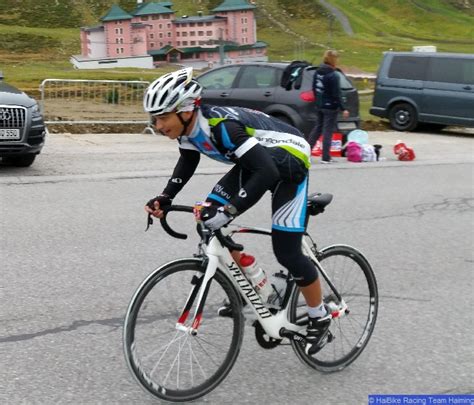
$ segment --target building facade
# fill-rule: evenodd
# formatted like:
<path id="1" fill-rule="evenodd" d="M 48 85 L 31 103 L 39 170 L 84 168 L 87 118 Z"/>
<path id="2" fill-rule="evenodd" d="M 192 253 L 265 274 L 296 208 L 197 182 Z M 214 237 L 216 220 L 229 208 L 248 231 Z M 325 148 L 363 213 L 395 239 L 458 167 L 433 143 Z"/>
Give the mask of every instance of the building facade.
<path id="1" fill-rule="evenodd" d="M 246 61 L 266 61 L 266 43 L 257 41 L 255 11 L 256 6 L 245 0 L 225 0 L 217 7 L 212 10 L 212 15 L 182 16 L 178 18 L 172 8 L 172 2 L 143 2 L 139 0 L 135 9 L 130 14 L 115 4 L 101 19 L 101 24 L 91 27 L 81 27 L 81 55 L 75 55 L 70 59 L 76 68 L 131 67 L 153 68 L 162 63 L 175 63 L 198 67 L 211 66 L 215 64 L 234 63 Z"/>

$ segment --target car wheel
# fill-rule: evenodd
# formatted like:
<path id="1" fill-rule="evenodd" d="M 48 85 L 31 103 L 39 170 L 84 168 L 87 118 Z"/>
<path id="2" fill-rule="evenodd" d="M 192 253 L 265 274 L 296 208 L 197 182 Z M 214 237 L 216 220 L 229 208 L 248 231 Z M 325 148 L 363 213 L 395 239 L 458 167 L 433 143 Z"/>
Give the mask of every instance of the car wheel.
<path id="1" fill-rule="evenodd" d="M 294 125 L 292 121 L 288 116 L 279 114 L 277 115 L 273 115 L 274 118 L 276 118 L 281 121 L 289 125 Z"/>
<path id="2" fill-rule="evenodd" d="M 398 131 L 412 131 L 416 128 L 418 123 L 416 110 L 411 104 L 407 103 L 400 103 L 393 106 L 390 110 L 389 116 L 390 122 L 392 128 Z"/>
<path id="3" fill-rule="evenodd" d="M 15 166 L 20 167 L 27 167 L 31 166 L 37 156 L 34 154 L 28 154 L 26 155 L 19 156 L 13 157 L 9 157 L 3 158 L 4 163 Z"/>

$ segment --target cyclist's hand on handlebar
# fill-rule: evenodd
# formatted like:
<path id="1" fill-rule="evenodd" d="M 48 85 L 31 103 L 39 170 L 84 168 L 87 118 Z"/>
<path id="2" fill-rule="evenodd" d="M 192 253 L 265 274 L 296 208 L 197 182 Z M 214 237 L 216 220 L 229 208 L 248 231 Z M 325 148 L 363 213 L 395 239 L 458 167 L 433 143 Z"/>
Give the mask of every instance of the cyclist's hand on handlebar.
<path id="1" fill-rule="evenodd" d="M 217 230 L 231 222 L 234 218 L 223 206 L 219 207 L 213 206 L 212 205 L 208 207 L 205 207 L 201 210 L 200 217 L 206 227 L 212 230 Z"/>
<path id="2" fill-rule="evenodd" d="M 150 200 L 149 200 L 145 206 L 145 211 L 149 214 L 157 218 L 161 218 L 165 215 L 164 214 L 161 208 L 171 205 L 172 200 L 166 195 L 162 194 Z"/>

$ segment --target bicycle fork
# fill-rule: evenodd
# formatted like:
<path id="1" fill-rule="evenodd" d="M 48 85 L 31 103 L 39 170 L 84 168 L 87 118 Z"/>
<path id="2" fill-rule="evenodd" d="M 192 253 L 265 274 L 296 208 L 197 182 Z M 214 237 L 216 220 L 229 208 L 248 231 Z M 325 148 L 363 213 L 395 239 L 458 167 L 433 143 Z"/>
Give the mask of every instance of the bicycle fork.
<path id="1" fill-rule="evenodd" d="M 218 259 L 211 256 L 207 265 L 206 271 L 203 276 L 199 277 L 196 275 L 192 278 L 191 283 L 193 286 L 176 325 L 176 329 L 196 337 L 197 332 L 202 320 L 202 314 L 205 303 L 210 287 L 210 282 L 216 271 Z M 185 325 L 193 305 L 196 299 L 197 296 L 197 304 L 195 309 L 191 326 L 187 326 Z"/>

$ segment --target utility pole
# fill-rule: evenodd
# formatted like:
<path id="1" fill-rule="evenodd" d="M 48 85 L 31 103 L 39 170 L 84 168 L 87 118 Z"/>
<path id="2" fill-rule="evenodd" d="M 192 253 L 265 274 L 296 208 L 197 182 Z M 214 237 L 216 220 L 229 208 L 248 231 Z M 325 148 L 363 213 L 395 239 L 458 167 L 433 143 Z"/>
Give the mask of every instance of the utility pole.
<path id="1" fill-rule="evenodd" d="M 219 31 L 219 48 L 220 64 L 221 66 L 224 65 L 224 61 L 225 57 L 224 50 L 223 32 L 223 28 L 220 28 Z"/>

